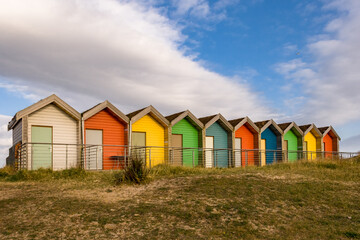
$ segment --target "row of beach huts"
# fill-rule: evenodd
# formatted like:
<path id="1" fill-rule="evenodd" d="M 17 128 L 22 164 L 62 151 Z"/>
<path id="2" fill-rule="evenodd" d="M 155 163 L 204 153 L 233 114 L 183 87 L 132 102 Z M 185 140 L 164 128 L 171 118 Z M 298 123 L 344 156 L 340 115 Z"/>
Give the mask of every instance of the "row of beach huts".
<path id="1" fill-rule="evenodd" d="M 318 128 L 313 124 L 298 126 L 295 122 L 291 122 L 278 124 L 272 120 L 253 122 L 249 117 L 227 120 L 220 114 L 200 118 L 196 117 L 188 110 L 170 115 L 164 116 L 152 106 L 147 107 L 125 115 L 107 100 L 86 111 L 81 114 L 68 104 L 54 94 L 28 107 L 16 113 L 8 125 L 8 131 L 12 130 L 13 145 L 10 149 L 7 164 L 12 164 L 21 157 L 27 169 L 50 168 L 56 170 L 79 165 L 79 158 L 86 162 L 86 156 L 90 160 L 91 146 L 96 146 L 96 169 L 112 169 L 120 167 L 114 164 L 114 160 L 125 159 L 129 148 L 150 149 L 147 158 L 154 165 L 176 158 L 181 158 L 181 165 L 190 166 L 200 165 L 202 158 L 205 167 L 215 167 L 242 166 L 246 157 L 246 165 L 260 165 L 271 164 L 276 161 L 277 156 L 286 152 L 286 161 L 294 161 L 299 159 L 299 152 L 306 152 L 301 156 L 312 159 L 323 156 L 327 153 L 335 153 L 339 151 L 339 142 L 340 138 L 332 126 Z M 237 157 L 231 156 L 237 151 L 241 154 Z M 181 154 L 176 154 L 175 149 L 181 149 Z M 190 154 L 186 155 L 185 150 L 189 150 Z M 78 151 L 82 151 L 80 158 Z M 215 150 L 219 152 L 214 155 Z"/>

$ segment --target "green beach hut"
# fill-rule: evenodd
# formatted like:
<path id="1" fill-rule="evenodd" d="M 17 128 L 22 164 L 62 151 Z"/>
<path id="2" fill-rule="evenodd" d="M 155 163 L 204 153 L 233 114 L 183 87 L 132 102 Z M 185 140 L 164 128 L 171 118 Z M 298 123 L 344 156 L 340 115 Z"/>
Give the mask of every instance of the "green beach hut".
<path id="1" fill-rule="evenodd" d="M 181 112 L 177 113 L 167 116 L 166 119 L 170 122 L 169 131 L 169 136 L 171 136 L 169 139 L 170 152 L 169 160 L 171 164 L 192 167 L 199 165 L 199 160 L 202 156 L 201 152 L 198 148 L 202 148 L 202 130 L 204 125 L 188 110 Z"/>
<path id="2" fill-rule="evenodd" d="M 282 141 L 283 150 L 285 154 L 284 155 L 285 161 L 293 162 L 297 160 L 302 158 L 302 156 L 301 152 L 303 149 L 303 132 L 295 122 L 288 122 L 286 123 L 278 124 L 279 127 L 283 130 Z"/>

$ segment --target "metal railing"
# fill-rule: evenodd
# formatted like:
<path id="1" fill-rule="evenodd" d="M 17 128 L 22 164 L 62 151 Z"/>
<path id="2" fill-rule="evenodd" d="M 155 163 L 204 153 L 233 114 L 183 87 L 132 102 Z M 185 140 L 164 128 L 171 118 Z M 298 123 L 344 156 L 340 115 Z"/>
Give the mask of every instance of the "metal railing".
<path id="1" fill-rule="evenodd" d="M 141 147 L 112 145 L 88 145 L 36 143 L 25 143 L 18 148 L 14 163 L 16 169 L 25 169 L 34 170 L 40 168 L 50 168 L 55 170 L 66 169 L 74 167 L 80 167 L 89 170 L 115 170 L 124 168 L 134 156 L 143 159 L 150 168 L 160 164 L 167 164 L 175 166 L 196 167 L 200 167 L 211 168 L 215 167 L 224 168 L 230 167 L 261 166 L 283 162 L 293 162 L 301 160 L 311 160 L 320 158 L 337 159 L 351 158 L 359 154 L 358 153 L 336 152 L 289 151 L 273 150 L 220 149 L 198 148 L 179 148 L 167 147 L 145 146 Z"/>

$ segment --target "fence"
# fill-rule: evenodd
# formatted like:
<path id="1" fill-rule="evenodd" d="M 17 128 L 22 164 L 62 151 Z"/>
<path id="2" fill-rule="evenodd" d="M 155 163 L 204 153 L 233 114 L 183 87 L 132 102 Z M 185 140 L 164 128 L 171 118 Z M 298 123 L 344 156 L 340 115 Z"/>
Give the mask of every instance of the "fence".
<path id="1" fill-rule="evenodd" d="M 28 169 L 34 170 L 40 168 L 50 168 L 55 170 L 66 169 L 74 167 L 80 167 L 89 170 L 110 170 L 123 169 L 134 156 L 143 159 L 148 167 L 152 167 L 161 164 L 167 164 L 175 166 L 198 167 L 212 168 L 215 167 L 225 168 L 229 167 L 260 166 L 283 162 L 294 162 L 300 160 L 312 160 L 318 158 L 343 159 L 356 156 L 359 153 L 335 152 L 288 151 L 276 150 L 255 150 L 237 149 L 239 150 L 227 149 L 189 148 L 155 147 L 147 146 L 142 147 L 110 145 L 86 145 L 64 144 L 34 143 L 27 143 L 20 146 L 15 154 L 15 159 L 14 164 L 17 169 Z"/>

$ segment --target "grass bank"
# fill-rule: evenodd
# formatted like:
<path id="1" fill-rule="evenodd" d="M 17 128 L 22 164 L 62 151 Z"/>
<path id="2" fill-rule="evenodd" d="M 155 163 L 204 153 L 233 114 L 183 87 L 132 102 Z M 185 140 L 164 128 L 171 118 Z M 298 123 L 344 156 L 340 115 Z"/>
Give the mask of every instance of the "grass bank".
<path id="1" fill-rule="evenodd" d="M 253 167 L 238 169 L 209 169 L 160 166 L 152 169 L 147 184 L 133 185 L 128 184 L 114 185 L 115 172 L 87 172 L 77 169 L 55 172 L 48 170 L 13 172 L 9 169 L 0 170 L 0 239 L 42 239 L 46 238 L 57 239 L 120 239 L 310 239 L 360 239 L 360 159 L 341 161 L 302 162 L 291 164 L 281 164 L 259 168 Z"/>

